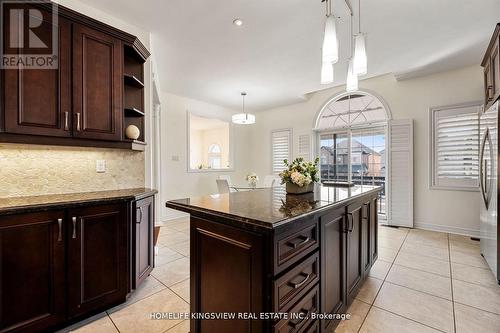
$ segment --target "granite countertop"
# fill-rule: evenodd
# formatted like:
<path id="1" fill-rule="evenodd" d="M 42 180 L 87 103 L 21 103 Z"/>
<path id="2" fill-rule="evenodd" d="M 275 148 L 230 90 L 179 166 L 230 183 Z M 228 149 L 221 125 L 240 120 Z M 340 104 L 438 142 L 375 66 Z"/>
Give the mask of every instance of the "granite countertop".
<path id="1" fill-rule="evenodd" d="M 5 198 L 0 198 L 0 215 L 37 210 L 55 208 L 53 207 L 61 208 L 83 204 L 94 203 L 101 203 L 123 201 L 140 199 L 157 193 L 156 190 L 145 188 L 130 189 L 103 191 L 75 193 L 65 194 L 56 194 L 36 196 L 32 196 Z"/>
<path id="2" fill-rule="evenodd" d="M 194 214 L 198 213 L 220 216 L 241 223 L 251 224 L 255 226 L 271 229 L 295 219 L 327 209 L 347 204 L 360 196 L 381 191 L 383 187 L 375 186 L 333 187 L 317 184 L 313 193 L 298 195 L 286 195 L 284 187 L 236 192 L 225 194 L 220 194 L 169 201 L 165 203 L 167 207 Z"/>

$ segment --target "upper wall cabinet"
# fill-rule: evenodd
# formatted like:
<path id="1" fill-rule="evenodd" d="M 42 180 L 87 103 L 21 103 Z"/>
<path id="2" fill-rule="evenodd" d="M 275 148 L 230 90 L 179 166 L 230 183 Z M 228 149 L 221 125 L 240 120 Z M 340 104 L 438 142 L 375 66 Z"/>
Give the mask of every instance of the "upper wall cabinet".
<path id="1" fill-rule="evenodd" d="M 484 70 L 484 80 L 485 102 L 485 109 L 489 108 L 500 96 L 500 58 L 499 54 L 500 28 L 500 23 L 497 25 L 481 65 L 483 66 Z"/>
<path id="2" fill-rule="evenodd" d="M 122 66 L 123 50 L 120 40 L 90 28 L 77 24 L 73 27 L 73 72 L 74 136 L 84 138 L 108 140 L 121 140 L 123 119 L 122 112 Z"/>
<path id="3" fill-rule="evenodd" d="M 56 17 L 50 3 L 15 4 L 3 11 L 3 50 L 11 61 L 7 67 L 3 59 L 1 75 L 0 142 L 8 142 L 76 146 L 119 148 L 145 150 L 144 104 L 144 63 L 150 54 L 136 37 L 58 5 Z M 34 66 L 28 63 L 19 65 L 19 61 L 30 57 L 52 60 L 52 66 Z M 126 137 L 125 131 L 128 125 L 136 125 L 141 133 L 135 141 Z"/>

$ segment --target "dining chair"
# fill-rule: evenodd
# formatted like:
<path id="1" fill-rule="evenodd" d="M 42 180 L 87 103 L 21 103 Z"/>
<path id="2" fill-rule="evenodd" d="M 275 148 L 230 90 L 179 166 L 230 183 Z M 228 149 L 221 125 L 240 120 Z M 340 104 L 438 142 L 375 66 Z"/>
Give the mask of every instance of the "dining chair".
<path id="1" fill-rule="evenodd" d="M 230 191 L 230 187 L 228 181 L 225 179 L 216 179 L 217 186 L 219 194 L 229 193 Z"/>
<path id="2" fill-rule="evenodd" d="M 219 175 L 218 178 L 220 180 L 226 180 L 230 188 L 232 186 L 231 177 L 228 175 Z"/>

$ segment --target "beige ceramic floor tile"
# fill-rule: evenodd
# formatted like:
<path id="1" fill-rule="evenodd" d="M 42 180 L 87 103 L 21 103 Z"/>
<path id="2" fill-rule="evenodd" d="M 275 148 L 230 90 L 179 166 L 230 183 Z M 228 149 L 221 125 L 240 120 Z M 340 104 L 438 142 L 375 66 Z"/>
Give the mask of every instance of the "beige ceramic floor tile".
<path id="1" fill-rule="evenodd" d="M 190 331 L 190 325 L 189 321 L 186 320 L 184 321 L 172 328 L 167 331 L 167 333 L 189 333 Z"/>
<path id="2" fill-rule="evenodd" d="M 446 233 L 433 231 L 421 229 L 411 229 L 409 233 L 409 235 L 413 237 L 414 236 L 429 239 L 433 239 L 448 240 L 448 234 Z"/>
<path id="3" fill-rule="evenodd" d="M 183 255 L 178 252 L 175 251 L 167 246 L 163 246 L 158 249 L 158 253 L 155 257 L 155 267 L 158 267 L 183 257 Z"/>
<path id="4" fill-rule="evenodd" d="M 372 277 L 368 277 L 363 284 L 358 293 L 356 297 L 357 299 L 362 301 L 366 303 L 372 304 L 373 303 L 378 292 L 383 283 L 383 281 Z"/>
<path id="5" fill-rule="evenodd" d="M 380 236 L 379 235 L 379 240 L 378 245 L 381 246 L 388 248 L 394 249 L 395 250 L 399 250 L 404 241 L 400 240 L 395 240 L 391 238 Z"/>
<path id="6" fill-rule="evenodd" d="M 480 284 L 486 286 L 497 287 L 497 281 L 494 276 L 490 269 L 474 267 L 475 266 L 464 265 L 457 263 L 452 262 L 452 275 L 453 279 L 461 280 L 463 281 Z"/>
<path id="7" fill-rule="evenodd" d="M 184 256 L 190 256 L 190 242 L 189 240 L 187 241 L 176 244 L 170 246 L 171 249 L 179 253 Z"/>
<path id="8" fill-rule="evenodd" d="M 448 248 L 448 242 L 447 238 L 442 238 L 442 236 L 436 237 L 434 237 L 422 234 L 416 233 L 412 233 L 411 230 L 407 237 L 405 242 L 412 243 L 412 244 L 421 245 L 419 244 L 430 246 L 437 247 L 445 249 Z"/>
<path id="9" fill-rule="evenodd" d="M 74 330 L 70 330 L 70 332 L 87 333 L 118 333 L 118 331 L 109 317 L 107 315 L 103 317 L 81 327 Z"/>
<path id="10" fill-rule="evenodd" d="M 351 319 L 342 321 L 338 326 L 335 331 L 335 333 L 357 333 L 363 322 L 370 309 L 370 305 L 355 299 L 349 308 L 346 313 L 351 315 Z"/>
<path id="11" fill-rule="evenodd" d="M 500 286 L 487 287 L 457 280 L 453 280 L 453 294 L 455 302 L 475 307 L 487 311 L 500 314 Z"/>
<path id="12" fill-rule="evenodd" d="M 393 265 L 386 279 L 386 281 L 402 286 L 451 300 L 452 299 L 451 286 L 451 278 L 438 275 L 419 270 L 417 270 L 398 265 Z"/>
<path id="13" fill-rule="evenodd" d="M 369 276 L 372 277 L 382 280 L 384 280 L 391 266 L 391 263 L 378 259 L 373 265 L 369 273 Z"/>
<path id="14" fill-rule="evenodd" d="M 441 247 L 435 247 L 422 244 L 418 244 L 409 242 L 405 242 L 402 247 L 400 251 L 414 254 L 423 255 L 437 259 L 447 261 L 449 261 L 449 249 Z"/>
<path id="15" fill-rule="evenodd" d="M 449 277 L 450 273 L 449 263 L 448 262 L 425 256 L 411 253 L 403 252 L 399 252 L 399 253 L 394 263 L 399 265 L 424 271 Z"/>
<path id="16" fill-rule="evenodd" d="M 107 313 L 110 314 L 117 311 L 129 306 L 134 303 L 152 295 L 167 288 L 158 280 L 153 276 L 149 276 L 130 296 L 125 303 L 116 306 L 108 310 Z"/>
<path id="17" fill-rule="evenodd" d="M 188 234 L 177 231 L 170 231 L 159 235 L 158 242 L 159 244 L 164 245 L 171 247 L 173 245 L 184 242 L 189 240 L 189 235 L 186 235 Z"/>
<path id="18" fill-rule="evenodd" d="M 454 327 L 453 318 L 453 311 L 452 302 L 441 298 L 385 282 L 380 291 L 375 301 L 374 305 L 378 307 L 442 331 L 447 332 L 453 332 Z"/>
<path id="19" fill-rule="evenodd" d="M 482 256 L 478 253 L 469 253 L 457 251 L 453 251 L 453 247 L 450 254 L 451 260 L 453 262 L 473 266 L 481 268 L 488 268 L 488 266 L 486 262 Z"/>
<path id="20" fill-rule="evenodd" d="M 478 244 L 478 246 L 480 242 L 478 241 L 472 240 L 470 236 L 459 235 L 455 234 L 449 234 L 449 239 L 451 243 L 459 243 L 474 244 Z"/>
<path id="21" fill-rule="evenodd" d="M 500 316 L 474 308 L 467 306 L 461 304 L 455 303 L 455 313 L 456 329 L 456 333 L 496 333 L 500 332 Z"/>
<path id="22" fill-rule="evenodd" d="M 190 301 L 190 280 L 188 279 L 186 280 L 178 283 L 171 286 L 170 289 L 185 300 L 188 304 Z"/>
<path id="23" fill-rule="evenodd" d="M 401 231 L 397 229 L 386 227 L 382 227 L 380 228 L 379 229 L 379 237 L 383 237 L 391 239 L 395 241 L 402 242 L 405 238 L 407 234 L 407 231 Z"/>
<path id="24" fill-rule="evenodd" d="M 450 241 L 450 247 L 451 251 L 465 253 L 475 255 L 480 255 L 480 245 L 477 241 L 477 244 L 473 243 L 454 242 Z"/>
<path id="25" fill-rule="evenodd" d="M 359 332 L 362 333 L 438 333 L 441 332 L 433 329 L 413 321 L 375 307 L 372 307 L 364 323 Z"/>
<path id="26" fill-rule="evenodd" d="M 379 246 L 378 249 L 378 258 L 384 261 L 391 262 L 393 262 L 397 256 L 398 250 L 385 247 L 381 246 Z"/>
<path id="27" fill-rule="evenodd" d="M 155 268 L 152 274 L 157 279 L 168 287 L 185 280 L 189 278 L 190 274 L 190 267 L 189 258 L 182 258 L 166 264 L 159 267 Z"/>
<path id="28" fill-rule="evenodd" d="M 189 311 L 189 307 L 187 303 L 168 289 L 162 291 L 135 303 L 119 311 L 110 314 L 111 318 L 121 333 L 133 333 L 140 332 L 157 333 L 164 332 L 169 329 L 180 323 L 182 320 L 156 320 L 151 318 L 152 313 L 158 312 L 169 313 L 185 313 Z"/>

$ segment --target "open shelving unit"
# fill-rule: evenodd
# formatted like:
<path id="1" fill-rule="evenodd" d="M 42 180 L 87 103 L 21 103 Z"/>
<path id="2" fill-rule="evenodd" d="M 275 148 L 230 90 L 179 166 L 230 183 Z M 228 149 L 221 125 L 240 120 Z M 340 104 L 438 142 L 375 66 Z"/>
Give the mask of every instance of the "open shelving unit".
<path id="1" fill-rule="evenodd" d="M 124 125 L 123 127 L 125 140 L 134 144 L 140 149 L 141 145 L 145 145 L 144 138 L 145 124 L 144 119 L 145 115 L 144 108 L 144 67 L 145 59 L 132 47 L 125 45 L 124 50 L 124 111 Z M 140 131 L 140 137 L 136 140 L 130 140 L 125 137 L 125 130 L 130 125 L 134 125 L 138 127 Z"/>

